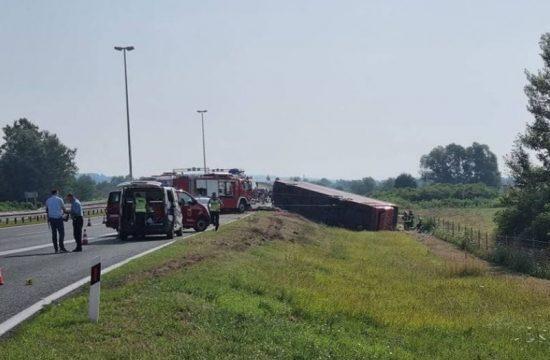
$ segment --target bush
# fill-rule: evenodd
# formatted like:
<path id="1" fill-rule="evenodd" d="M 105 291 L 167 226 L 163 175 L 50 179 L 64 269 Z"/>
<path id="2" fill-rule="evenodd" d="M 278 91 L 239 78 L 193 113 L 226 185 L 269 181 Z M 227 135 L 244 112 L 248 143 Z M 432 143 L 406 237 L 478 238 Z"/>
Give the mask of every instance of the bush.
<path id="1" fill-rule="evenodd" d="M 512 189 L 505 194 L 502 203 L 507 207 L 495 215 L 495 221 L 497 225 L 497 231 L 499 235 L 518 235 L 523 237 L 532 238 L 536 240 L 550 242 L 550 188 L 545 189 Z"/>
<path id="2" fill-rule="evenodd" d="M 422 218 L 422 232 L 424 232 L 431 233 L 436 227 L 436 223 L 434 218 L 430 217 L 428 218 Z"/>
<path id="3" fill-rule="evenodd" d="M 506 246 L 497 246 L 493 252 L 491 257 L 493 262 L 507 267 L 515 271 L 519 272 L 533 275 L 536 273 L 537 267 L 536 261 L 524 251 L 520 249 L 512 247 Z"/>
<path id="4" fill-rule="evenodd" d="M 396 203 L 404 207 L 436 208 L 443 207 L 495 207 L 500 205 L 499 197 L 500 193 L 498 189 L 489 187 L 483 184 L 460 184 L 456 185 L 446 184 L 434 184 L 418 188 L 397 188 L 390 191 L 385 191 L 375 194 L 375 197 L 388 201 Z"/>
<path id="5" fill-rule="evenodd" d="M 20 211 L 27 210 L 31 210 L 35 209 L 34 205 L 32 203 L 18 202 L 12 201 L 8 201 L 6 202 L 0 202 L 0 212 Z"/>

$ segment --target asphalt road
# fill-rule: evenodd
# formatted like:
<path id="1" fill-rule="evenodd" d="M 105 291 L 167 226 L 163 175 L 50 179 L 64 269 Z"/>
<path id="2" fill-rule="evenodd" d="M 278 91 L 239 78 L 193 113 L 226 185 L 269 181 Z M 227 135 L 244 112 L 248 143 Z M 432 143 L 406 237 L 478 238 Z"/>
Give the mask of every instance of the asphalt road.
<path id="1" fill-rule="evenodd" d="M 115 232 L 101 224 L 101 218 L 92 219 L 92 226 L 86 228 L 90 244 L 80 253 L 74 253 L 54 254 L 50 232 L 46 224 L 42 224 L 4 228 L 0 228 L 0 265 L 4 279 L 4 285 L 0 285 L 0 323 L 30 306 L 45 297 L 89 275 L 91 261 L 100 255 L 103 269 L 140 253 L 168 242 L 164 236 L 135 240 L 131 238 L 127 241 L 123 242 L 117 239 Z M 68 221 L 65 227 L 66 238 L 65 243 L 67 250 L 72 250 L 75 246 L 72 234 L 72 227 Z M 223 224 L 243 216 L 239 214 L 221 215 L 220 223 Z M 189 236 L 196 233 L 191 229 L 185 231 L 183 237 Z M 32 279 L 32 285 L 27 285 L 27 279 Z"/>

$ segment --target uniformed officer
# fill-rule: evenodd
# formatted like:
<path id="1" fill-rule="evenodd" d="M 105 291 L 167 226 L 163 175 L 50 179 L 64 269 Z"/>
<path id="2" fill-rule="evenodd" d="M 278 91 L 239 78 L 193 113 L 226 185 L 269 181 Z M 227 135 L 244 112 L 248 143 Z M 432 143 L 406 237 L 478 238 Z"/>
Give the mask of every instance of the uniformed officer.
<path id="1" fill-rule="evenodd" d="M 217 231 L 219 227 L 219 220 L 221 209 L 222 205 L 223 207 L 223 202 L 219 198 L 216 193 L 212 193 L 212 195 L 208 203 L 208 207 L 209 207 L 212 224 L 215 226 L 215 230 Z"/>
<path id="2" fill-rule="evenodd" d="M 52 241 L 54 248 L 55 254 L 59 251 L 63 253 L 67 252 L 64 245 L 64 238 L 65 234 L 64 229 L 64 224 L 63 217 L 66 210 L 64 202 L 62 198 L 58 196 L 58 192 L 55 188 L 51 193 L 51 196 L 47 200 L 45 204 L 48 220 L 52 233 Z"/>
<path id="3" fill-rule="evenodd" d="M 73 252 L 82 252 L 82 231 L 84 222 L 82 206 L 81 203 L 73 194 L 69 193 L 67 196 L 67 200 L 71 205 L 71 209 L 69 213 L 72 219 L 73 231 L 73 235 L 76 243 L 76 247 Z"/>

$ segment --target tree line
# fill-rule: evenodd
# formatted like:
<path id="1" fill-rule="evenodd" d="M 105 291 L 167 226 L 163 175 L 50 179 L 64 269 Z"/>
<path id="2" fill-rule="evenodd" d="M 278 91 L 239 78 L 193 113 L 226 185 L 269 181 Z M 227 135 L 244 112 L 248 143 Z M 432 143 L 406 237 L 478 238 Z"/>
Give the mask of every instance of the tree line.
<path id="1" fill-rule="evenodd" d="M 417 180 L 412 174 L 402 173 L 395 178 L 391 177 L 382 181 L 378 181 L 370 177 L 354 180 L 331 180 L 324 178 L 312 182 L 325 186 L 362 195 L 368 195 L 400 189 L 411 189 L 422 188 L 436 184 L 460 185 L 465 184 L 480 184 L 480 187 L 498 188 L 501 184 L 501 176 L 499 171 L 497 158 L 487 145 L 474 142 L 471 146 L 465 147 L 453 143 L 445 146 L 438 146 L 432 149 L 429 153 L 422 156 L 420 160 L 420 176 Z M 449 196 L 457 192 L 453 190 L 448 191 Z M 446 189 L 452 189 L 449 187 L 442 187 Z"/>
<path id="2" fill-rule="evenodd" d="M 42 202 L 49 194 L 52 188 L 60 189 L 64 194 L 71 192 L 84 201 L 105 198 L 120 182 L 124 181 L 125 177 L 115 177 L 108 181 L 97 183 L 89 176 L 78 176 L 77 172 L 78 168 L 75 161 L 76 149 L 72 149 L 63 144 L 56 135 L 42 129 L 27 119 L 23 118 L 3 127 L 3 143 L 0 147 L 0 202 L 24 202 L 26 192 L 36 192 L 38 196 L 38 202 Z"/>

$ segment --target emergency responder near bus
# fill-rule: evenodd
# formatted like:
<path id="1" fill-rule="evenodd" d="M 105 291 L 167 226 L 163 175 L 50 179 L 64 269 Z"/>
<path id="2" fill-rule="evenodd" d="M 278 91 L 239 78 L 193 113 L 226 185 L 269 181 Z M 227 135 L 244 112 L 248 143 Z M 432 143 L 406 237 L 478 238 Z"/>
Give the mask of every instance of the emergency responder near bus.
<path id="1" fill-rule="evenodd" d="M 74 239 L 76 243 L 76 247 L 73 252 L 82 252 L 82 231 L 84 222 L 82 206 L 81 203 L 73 194 L 69 193 L 67 196 L 67 200 L 71 205 L 71 210 L 68 212 L 72 220 L 73 229 L 73 233 Z"/>
<path id="2" fill-rule="evenodd" d="M 221 209 L 222 205 L 223 207 L 223 202 L 218 197 L 216 193 L 212 193 L 212 195 L 208 203 L 208 207 L 210 212 L 211 221 L 214 226 L 216 231 L 218 230 L 219 226 L 219 220 Z"/>
<path id="3" fill-rule="evenodd" d="M 66 253 L 67 251 L 64 245 L 64 238 L 65 234 L 64 229 L 64 222 L 63 218 L 66 211 L 65 205 L 63 199 L 58 196 L 58 192 L 55 188 L 51 193 L 51 195 L 46 201 L 45 205 L 49 224 L 51 229 L 52 235 L 52 241 L 54 248 L 55 253 L 61 252 Z"/>
<path id="4" fill-rule="evenodd" d="M 145 236 L 146 207 L 146 199 L 143 193 L 139 192 L 136 192 L 134 198 L 134 222 L 137 233 L 141 236 Z"/>

